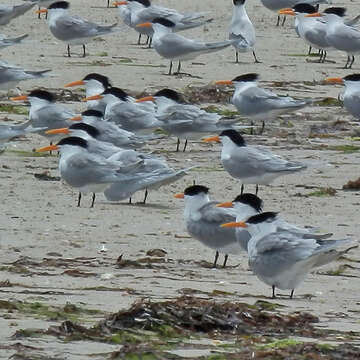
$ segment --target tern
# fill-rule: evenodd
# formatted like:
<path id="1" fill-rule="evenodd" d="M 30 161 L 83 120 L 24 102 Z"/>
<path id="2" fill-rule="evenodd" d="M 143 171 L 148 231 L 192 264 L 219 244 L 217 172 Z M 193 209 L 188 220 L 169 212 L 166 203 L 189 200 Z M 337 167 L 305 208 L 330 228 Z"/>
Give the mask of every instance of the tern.
<path id="1" fill-rule="evenodd" d="M 162 57 L 170 60 L 170 66 L 168 75 L 171 75 L 173 61 L 179 61 L 177 73 L 180 73 L 181 67 L 181 61 L 193 60 L 199 55 L 213 52 L 221 50 L 236 42 L 233 40 L 218 42 L 207 43 L 186 38 L 178 34 L 172 33 L 176 23 L 164 18 L 155 18 L 154 20 L 137 25 L 137 27 L 152 27 L 154 33 L 152 42 L 154 48 L 158 54 Z"/>
<path id="2" fill-rule="evenodd" d="M 332 78 L 328 78 L 325 80 L 327 83 L 331 83 L 344 84 L 345 86 L 345 90 L 342 96 L 343 103 L 346 110 L 357 119 L 360 119 L 360 74 L 356 73 L 357 74 L 351 74 L 346 76 L 342 78 L 338 77 Z"/>
<path id="3" fill-rule="evenodd" d="M 68 10 L 70 6 L 69 2 L 65 1 L 59 1 L 50 5 L 48 9 L 41 9 L 37 11 L 40 13 L 44 12 L 49 14 L 49 18 L 48 22 L 49 28 L 54 37 L 66 43 L 67 45 L 67 49 L 68 57 L 71 57 L 70 49 L 70 45 L 82 45 L 83 49 L 83 57 L 86 57 L 85 44 L 95 37 L 109 34 L 114 32 L 117 24 L 107 25 L 99 25 L 82 18 L 68 15 Z"/>
<path id="4" fill-rule="evenodd" d="M 50 69 L 46 70 L 35 71 L 31 70 L 27 70 L 18 66 L 10 64 L 4 61 L 0 61 L 0 90 L 9 90 L 16 87 L 20 81 L 42 78 L 46 77 L 47 73 L 51 71 Z"/>
<path id="5" fill-rule="evenodd" d="M 179 152 L 180 139 L 185 139 L 184 152 L 186 149 L 188 139 L 199 139 L 205 134 L 214 133 L 218 133 L 223 130 L 228 128 L 239 120 L 237 119 L 223 119 L 218 113 L 210 113 L 194 105 L 186 104 L 182 103 L 182 98 L 179 92 L 166 88 L 159 91 L 152 96 L 144 97 L 136 100 L 135 102 L 154 101 L 156 105 L 156 118 L 162 122 L 161 127 L 170 134 L 178 137 L 176 152 Z"/>
<path id="6" fill-rule="evenodd" d="M 277 229 L 277 213 L 271 212 L 266 212 L 251 217 L 244 222 L 228 224 L 223 224 L 222 227 L 227 228 L 239 227 L 244 228 L 249 232 L 251 236 L 248 245 L 249 266 L 258 278 L 266 284 L 272 286 L 272 297 L 275 298 L 275 289 L 291 290 L 290 299 L 293 298 L 294 291 L 304 280 L 309 272 L 315 268 L 326 264 L 337 259 L 352 248 L 342 251 L 336 249 L 351 241 L 349 239 L 329 240 L 324 240 L 310 236 L 304 238 L 296 232 L 290 230 L 282 231 Z"/>
<path id="7" fill-rule="evenodd" d="M 117 153 L 123 150 L 123 149 L 112 144 L 108 142 L 102 141 L 99 137 L 100 133 L 95 127 L 85 123 L 76 123 L 71 125 L 67 128 L 63 128 L 48 130 L 47 129 L 46 134 L 50 135 L 61 134 L 68 135 L 76 137 L 80 137 L 84 139 L 88 142 L 87 150 L 91 153 L 97 154 L 103 157 L 108 158 Z"/>
<path id="8" fill-rule="evenodd" d="M 268 9 L 272 11 L 277 12 L 282 9 L 285 8 L 291 8 L 298 3 L 306 3 L 311 5 L 315 5 L 323 3 L 329 3 L 332 1 L 330 0 L 261 0 L 261 3 Z M 278 15 L 277 22 L 276 26 L 279 26 L 280 22 L 280 15 Z M 282 26 L 284 25 L 286 18 L 284 15 Z"/>
<path id="9" fill-rule="evenodd" d="M 327 23 L 326 32 L 326 39 L 331 46 L 338 50 L 346 52 L 347 56 L 347 61 L 344 68 L 351 68 L 355 60 L 355 56 L 353 55 L 360 53 L 360 31 L 354 27 L 345 24 L 343 18 L 347 9 L 340 7 L 332 7 L 324 10 L 323 14 L 325 17 Z M 310 14 L 306 16 L 310 16 L 321 16 L 321 14 Z"/>
<path id="10" fill-rule="evenodd" d="M 0 26 L 3 26 L 8 24 L 14 19 L 24 14 L 34 6 L 35 6 L 36 2 L 32 1 L 33 2 L 24 2 L 20 4 L 16 5 L 9 5 L 1 4 L 0 7 Z"/>
<path id="11" fill-rule="evenodd" d="M 61 178 L 69 185 L 79 190 L 78 203 L 78 208 L 80 205 L 82 193 L 93 192 L 91 208 L 94 206 L 95 198 L 95 194 L 104 190 L 113 183 L 125 180 L 130 176 L 126 174 L 132 171 L 142 163 L 142 161 L 130 164 L 124 165 L 119 161 L 102 157 L 99 155 L 88 152 L 88 141 L 79 137 L 68 137 L 59 141 L 56 145 L 52 145 L 35 150 L 39 152 L 58 150 L 60 152 L 59 169 Z"/>
<path id="12" fill-rule="evenodd" d="M 68 120 L 77 121 L 81 121 L 81 122 L 92 126 L 96 128 L 98 132 L 97 139 L 103 141 L 111 143 L 116 146 L 121 148 L 128 149 L 136 149 L 141 147 L 145 145 L 147 141 L 155 139 L 155 137 L 150 135 L 146 136 L 140 136 L 133 133 L 125 130 L 121 128 L 112 122 L 103 120 L 103 113 L 96 110 L 91 109 L 83 112 L 80 116 L 76 116 Z"/>
<path id="13" fill-rule="evenodd" d="M 128 95 L 124 90 L 116 87 L 111 87 L 106 90 L 100 95 L 95 95 L 84 99 L 84 101 L 93 100 L 102 100 L 106 105 L 104 117 L 105 120 L 116 124 L 123 129 L 129 131 L 137 133 L 146 133 L 151 132 L 163 124 L 155 118 L 154 111 L 149 111 L 149 109 L 153 109 L 153 106 L 145 105 L 141 106 L 141 104 L 135 103 L 133 98 Z"/>
<path id="14" fill-rule="evenodd" d="M 95 95 L 102 94 L 107 88 L 111 87 L 111 83 L 108 77 L 97 73 L 90 73 L 81 80 L 74 81 L 67 84 L 63 87 L 69 87 L 80 86 L 85 85 L 85 91 L 86 97 L 94 96 Z M 87 103 L 87 108 L 100 111 L 103 113 L 105 112 L 106 104 L 97 100 L 88 100 Z"/>
<path id="15" fill-rule="evenodd" d="M 11 100 L 16 101 L 29 101 L 30 105 L 29 118 L 31 122 L 33 127 L 44 128 L 47 130 L 67 127 L 70 125 L 69 120 L 70 118 L 74 117 L 75 114 L 67 108 L 63 106 L 59 105 L 55 103 L 55 96 L 49 92 L 42 90 L 32 90 L 28 95 L 24 95 L 11 98 Z M 41 134 L 46 136 L 45 132 Z"/>
<path id="16" fill-rule="evenodd" d="M 5 36 L 1 34 L 0 37 L 0 49 L 10 46 L 18 44 L 21 44 L 24 39 L 28 37 L 28 34 L 21 35 L 17 37 L 11 37 L 13 38 L 7 37 L 5 37 Z"/>
<path id="17" fill-rule="evenodd" d="M 216 207 L 227 208 L 234 208 L 236 216 L 236 223 L 238 222 L 247 220 L 250 217 L 257 214 L 262 212 L 263 202 L 260 198 L 253 194 L 249 193 L 244 193 L 239 195 L 231 202 L 226 202 L 217 204 Z M 235 232 L 237 240 L 243 250 L 247 252 L 248 250 L 248 243 L 251 237 L 248 231 L 242 228 L 236 227 Z M 227 224 L 233 224 L 232 222 Z"/>
<path id="18" fill-rule="evenodd" d="M 185 199 L 184 216 L 185 225 L 188 233 L 193 237 L 198 240 L 204 245 L 216 251 L 213 267 L 216 267 L 217 261 L 220 253 L 225 254 L 223 266 L 225 268 L 228 257 L 228 254 L 238 254 L 243 250 L 237 241 L 234 229 L 226 229 L 219 227 L 224 221 L 229 222 L 234 222 L 236 218 L 236 214 L 232 209 L 228 209 L 216 207 L 217 202 L 210 200 L 208 187 L 201 185 L 194 185 L 185 189 L 184 193 L 175 194 L 174 198 Z"/>
<path id="19" fill-rule="evenodd" d="M 299 3 L 292 8 L 280 9 L 279 14 L 287 15 L 296 16 L 297 25 L 296 30 L 300 38 L 302 38 L 309 46 L 320 50 L 320 55 L 319 62 L 324 62 L 326 58 L 327 54 L 327 49 L 332 48 L 326 39 L 326 29 L 327 25 L 326 22 L 321 19 L 312 17 L 308 17 L 305 15 L 313 14 L 317 13 L 317 9 L 313 6 L 309 4 L 305 3 Z"/>
<path id="20" fill-rule="evenodd" d="M 268 90 L 259 87 L 257 83 L 259 75 L 255 73 L 249 73 L 238 76 L 232 80 L 224 80 L 216 81 L 216 85 L 235 85 L 235 90 L 232 98 L 232 102 L 242 116 L 245 116 L 255 120 L 262 120 L 262 131 L 264 130 L 265 124 L 265 120 L 270 120 L 282 114 L 283 114 L 300 109 L 312 103 L 312 99 L 296 100 L 288 96 L 279 96 Z"/>
<path id="21" fill-rule="evenodd" d="M 247 14 L 245 7 L 245 0 L 233 0 L 233 13 L 231 22 L 229 30 L 229 39 L 237 41 L 233 43 L 236 53 L 236 63 L 239 63 L 238 54 L 240 52 L 245 52 L 252 51 L 255 61 L 255 63 L 259 63 L 254 50 L 255 42 L 256 40 L 254 27 Z"/>
<path id="22" fill-rule="evenodd" d="M 293 161 L 289 161 L 271 152 L 263 147 L 247 145 L 243 137 L 236 131 L 231 129 L 223 131 L 219 136 L 209 137 L 202 141 L 209 142 L 215 141 L 222 143 L 221 160 L 224 169 L 233 177 L 241 180 L 242 184 L 241 189 L 242 194 L 244 189 L 244 184 L 256 184 L 256 196 L 258 192 L 258 185 L 268 185 L 278 177 L 284 175 L 291 174 L 306 169 L 308 166 L 300 162 Z"/>
<path id="23" fill-rule="evenodd" d="M 180 14 L 177 10 L 154 5 L 151 4 L 150 0 L 129 0 L 127 1 L 118 1 L 113 4 L 122 10 L 120 10 L 125 23 L 139 32 L 139 36 L 138 45 L 140 42 L 140 38 L 141 34 L 147 35 L 150 39 L 153 35 L 153 29 L 151 28 L 137 27 L 137 25 L 147 22 L 151 22 L 156 18 L 165 18 L 171 21 L 175 24 L 174 31 L 177 31 L 189 29 L 201 26 L 212 21 L 212 19 L 205 19 L 206 13 L 202 12 Z M 125 11 L 121 8 L 127 9 Z"/>

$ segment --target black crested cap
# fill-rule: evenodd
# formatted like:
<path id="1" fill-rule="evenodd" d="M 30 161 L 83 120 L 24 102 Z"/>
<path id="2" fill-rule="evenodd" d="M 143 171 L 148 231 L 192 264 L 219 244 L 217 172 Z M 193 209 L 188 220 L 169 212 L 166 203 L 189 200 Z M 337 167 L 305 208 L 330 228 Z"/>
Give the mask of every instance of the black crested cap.
<path id="1" fill-rule="evenodd" d="M 65 1 L 58 1 L 60 2 L 56 2 L 52 4 L 47 8 L 49 9 L 68 9 L 70 6 L 69 2 Z"/>
<path id="2" fill-rule="evenodd" d="M 245 3 L 245 0 L 233 0 L 233 4 L 236 6 L 237 5 L 241 5 Z"/>
<path id="3" fill-rule="evenodd" d="M 316 13 L 317 11 L 317 9 L 313 6 L 309 4 L 305 3 L 297 3 L 293 8 L 294 11 L 298 13 L 304 13 L 309 14 Z"/>
<path id="4" fill-rule="evenodd" d="M 104 114 L 100 111 L 93 109 L 89 109 L 81 113 L 82 116 L 90 116 L 99 117 L 103 117 Z"/>
<path id="5" fill-rule="evenodd" d="M 203 193 L 207 194 L 209 192 L 209 188 L 205 186 L 201 185 L 192 185 L 194 186 L 187 187 L 184 192 L 184 195 L 193 196 L 197 195 L 198 194 Z"/>
<path id="6" fill-rule="evenodd" d="M 351 74 L 344 77 L 343 80 L 348 81 L 360 81 L 360 75 L 359 73 L 357 74 Z"/>
<path id="7" fill-rule="evenodd" d="M 235 82 L 252 82 L 257 80 L 259 76 L 257 73 L 249 73 L 247 74 L 246 74 L 238 76 L 231 81 Z"/>
<path id="8" fill-rule="evenodd" d="M 87 75 L 83 78 L 83 81 L 91 80 L 95 80 L 99 82 L 103 85 L 105 89 L 111 86 L 111 84 L 108 77 L 105 76 L 97 73 L 91 73 Z"/>
<path id="9" fill-rule="evenodd" d="M 155 24 L 157 23 L 167 27 L 171 27 L 169 28 L 175 27 L 175 23 L 167 19 L 159 17 L 160 18 L 156 18 L 151 21 L 154 25 Z"/>
<path id="10" fill-rule="evenodd" d="M 102 93 L 104 94 L 102 95 L 111 94 L 119 98 L 124 101 L 127 101 L 128 99 L 128 94 L 123 90 L 117 87 L 111 87 L 107 89 Z"/>
<path id="11" fill-rule="evenodd" d="M 238 131 L 232 129 L 228 129 L 221 132 L 219 136 L 226 136 L 230 138 L 236 145 L 241 146 L 246 146 L 245 140 L 244 139 L 241 134 L 237 132 Z"/>
<path id="12" fill-rule="evenodd" d="M 262 210 L 263 202 L 260 198 L 253 194 L 249 193 L 246 193 L 239 195 L 232 201 L 235 202 L 240 202 L 248 205 L 255 209 L 256 211 L 261 212 Z"/>
<path id="13" fill-rule="evenodd" d="M 181 100 L 178 92 L 175 91 L 167 88 L 165 88 L 161 90 L 154 94 L 154 96 L 159 97 L 163 96 L 175 101 L 178 102 Z"/>
<path id="14" fill-rule="evenodd" d="M 95 138 L 100 135 L 100 132 L 93 126 L 89 125 L 85 123 L 75 123 L 70 126 L 69 129 L 74 130 L 82 130 L 89 134 L 91 136 Z"/>
<path id="15" fill-rule="evenodd" d="M 256 224 L 261 223 L 267 221 L 272 221 L 276 218 L 278 213 L 274 212 L 264 212 L 257 215 L 255 215 L 246 220 L 246 223 L 252 224 Z"/>
<path id="16" fill-rule="evenodd" d="M 127 0 L 131 2 L 132 1 L 140 3 L 145 7 L 150 7 L 151 5 L 150 1 L 148 0 Z"/>
<path id="17" fill-rule="evenodd" d="M 345 16 L 346 8 L 340 7 L 331 7 L 324 10 L 325 15 L 326 14 L 334 14 L 340 16 L 338 17 L 343 17 Z"/>
<path id="18" fill-rule="evenodd" d="M 29 93 L 28 97 L 36 97 L 41 99 L 46 100 L 50 102 L 54 102 L 55 100 L 55 96 L 49 92 L 44 90 L 36 89 L 38 90 L 34 90 Z"/>
<path id="19" fill-rule="evenodd" d="M 82 138 L 78 137 L 74 137 L 70 136 L 72 137 L 67 137 L 61 140 L 57 143 L 58 146 L 67 145 L 79 146 L 85 148 L 87 148 L 88 145 L 86 140 Z"/>

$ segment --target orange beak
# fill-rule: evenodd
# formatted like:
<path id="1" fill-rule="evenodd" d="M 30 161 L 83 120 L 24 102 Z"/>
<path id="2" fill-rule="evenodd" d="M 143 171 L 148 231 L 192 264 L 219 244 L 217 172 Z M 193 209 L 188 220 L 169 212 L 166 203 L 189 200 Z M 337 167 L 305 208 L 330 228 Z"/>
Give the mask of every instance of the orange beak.
<path id="1" fill-rule="evenodd" d="M 79 80 L 77 81 L 71 82 L 63 86 L 66 87 L 72 87 L 76 86 L 85 85 L 85 82 L 83 80 Z"/>
<path id="2" fill-rule="evenodd" d="M 152 27 L 152 23 L 150 22 L 145 22 L 147 23 L 142 23 L 135 26 L 137 27 Z"/>
<path id="3" fill-rule="evenodd" d="M 94 100 L 99 100 L 103 98 L 103 96 L 99 94 L 100 95 L 95 95 L 82 99 L 83 102 Z"/>
<path id="4" fill-rule="evenodd" d="M 215 206 L 218 207 L 227 208 L 231 208 L 233 207 L 233 203 L 231 202 L 223 202 L 225 203 L 220 203 Z"/>
<path id="5" fill-rule="evenodd" d="M 152 96 L 145 96 L 147 97 L 140 98 L 135 101 L 137 103 L 149 101 L 155 101 L 155 98 Z"/>
<path id="6" fill-rule="evenodd" d="M 228 228 L 232 228 L 237 227 L 246 228 L 249 226 L 244 222 L 228 222 L 230 223 L 225 223 L 220 225 L 221 227 Z"/>
<path id="7" fill-rule="evenodd" d="M 10 100 L 15 101 L 23 101 L 28 100 L 28 96 L 24 95 L 21 96 L 13 97 L 10 98 Z"/>
<path id="8" fill-rule="evenodd" d="M 38 14 L 44 13 L 48 13 L 48 9 L 44 8 L 42 9 L 40 9 L 36 11 L 34 12 Z"/>
<path id="9" fill-rule="evenodd" d="M 52 145 L 48 146 L 36 149 L 35 151 L 38 152 L 55 151 L 59 150 L 59 147 L 56 145 Z"/>
<path id="10" fill-rule="evenodd" d="M 305 17 L 320 17 L 324 16 L 320 13 L 317 12 L 315 13 L 305 15 Z"/>
<path id="11" fill-rule="evenodd" d="M 215 84 L 218 85 L 233 85 L 233 81 L 231 80 L 218 80 L 220 81 L 216 81 Z"/>
<path id="12" fill-rule="evenodd" d="M 113 6 L 117 7 L 116 6 L 126 5 L 129 3 L 126 1 L 115 1 L 114 3 L 113 1 Z"/>
<path id="13" fill-rule="evenodd" d="M 82 120 L 82 116 L 73 116 L 75 117 L 68 119 L 71 121 L 81 121 Z"/>
<path id="14" fill-rule="evenodd" d="M 325 79 L 326 84 L 327 83 L 336 84 L 342 84 L 344 83 L 342 78 L 338 77 L 333 77 L 335 78 L 329 78 Z"/>
<path id="15" fill-rule="evenodd" d="M 214 137 L 209 137 L 202 140 L 204 142 L 216 142 L 220 143 L 221 141 L 219 136 L 212 136 Z"/>
<path id="16" fill-rule="evenodd" d="M 277 12 L 281 15 L 289 15 L 294 16 L 297 14 L 290 8 L 285 8 L 280 10 Z"/>
<path id="17" fill-rule="evenodd" d="M 59 134 L 70 134 L 70 132 L 69 128 L 60 128 L 58 129 L 53 129 L 45 131 L 45 133 L 50 135 Z"/>
<path id="18" fill-rule="evenodd" d="M 184 193 L 177 193 L 179 194 L 175 194 L 174 197 L 175 198 L 180 199 L 184 199 Z"/>

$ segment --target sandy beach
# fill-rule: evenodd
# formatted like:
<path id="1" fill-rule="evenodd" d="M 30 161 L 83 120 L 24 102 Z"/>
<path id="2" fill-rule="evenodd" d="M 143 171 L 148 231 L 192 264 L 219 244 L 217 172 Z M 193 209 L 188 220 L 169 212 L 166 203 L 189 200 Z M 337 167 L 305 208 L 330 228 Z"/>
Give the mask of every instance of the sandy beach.
<path id="1" fill-rule="evenodd" d="M 254 304 L 259 300 L 282 305 L 274 311 L 283 314 L 307 312 L 319 318 L 316 328 L 335 331 L 326 340 L 334 346 L 345 343 L 360 347 L 360 248 L 355 248 L 338 261 L 318 269 L 297 289 L 293 301 L 284 290 L 277 299 L 271 299 L 271 289 L 256 278 L 248 268 L 247 255 L 230 256 L 227 268 L 210 268 L 215 253 L 187 235 L 183 221 L 183 201 L 172 197 L 194 182 L 210 187 L 212 199 L 230 201 L 240 192 L 240 182 L 232 178 L 223 170 L 220 160 L 221 145 L 190 142 L 186 152 L 175 152 L 176 138 L 171 137 L 152 141 L 141 150 L 163 157 L 176 169 L 197 165 L 188 175 L 175 183 L 150 193 L 146 205 L 141 204 L 144 194 L 136 193 L 132 202 L 109 203 L 101 193 L 97 196 L 94 208 L 90 208 L 91 195 L 84 196 L 80 208 L 76 207 L 77 192 L 59 180 L 57 155 L 37 155 L 31 149 L 47 145 L 47 140 L 39 135 L 31 135 L 11 142 L 0 156 L 1 175 L 0 232 L 0 310 L 3 324 L 0 328 L 0 359 L 107 359 L 124 344 L 90 341 L 71 341 L 53 336 L 13 336 L 23 329 L 45 329 L 60 325 L 64 318 L 8 307 L 20 301 L 27 304 L 39 303 L 61 310 L 67 304 L 99 311 L 94 314 L 81 315 L 81 324 L 89 327 L 110 314 L 130 307 L 136 300 L 149 299 L 153 302 L 174 300 L 183 294 L 217 302 Z M 264 210 L 278 212 L 289 222 L 317 227 L 323 232 L 333 232 L 335 238 L 351 238 L 358 244 L 360 190 L 344 191 L 342 185 L 359 178 L 360 127 L 357 121 L 338 104 L 338 96 L 343 90 L 342 86 L 327 85 L 322 81 L 328 77 L 340 77 L 360 71 L 357 57 L 352 70 L 343 69 L 347 55 L 329 50 L 327 63 L 315 63 L 316 57 L 306 57 L 308 49 L 293 29 L 293 19 L 288 18 L 284 27 L 276 27 L 276 14 L 267 10 L 259 1 L 248 1 L 247 9 L 257 31 L 256 54 L 261 63 L 255 64 L 251 53 L 240 54 L 240 64 L 236 64 L 233 47 L 183 64 L 183 70 L 193 76 L 166 76 L 169 63 L 144 45 L 136 46 L 137 34 L 122 24 L 116 8 L 106 8 L 106 0 L 72 0 L 71 13 L 102 23 L 111 24 L 119 21 L 120 32 L 93 40 L 87 45 L 87 57 L 81 58 L 81 46 L 75 47 L 72 58 L 65 57 L 66 46 L 51 35 L 45 20 L 38 20 L 33 9 L 0 30 L 9 36 L 30 33 L 25 44 L 1 50 L 1 59 L 32 70 L 52 69 L 51 78 L 21 82 L 12 92 L 25 94 L 36 87 L 46 88 L 58 95 L 62 103 L 78 113 L 85 110 L 82 88 L 64 89 L 65 83 L 81 79 L 92 71 L 108 76 L 113 84 L 137 96 L 168 87 L 184 93 L 187 100 L 200 99 L 199 106 L 229 113 L 237 110 L 229 102 L 232 93 L 230 88 L 215 88 L 214 81 L 233 78 L 244 73 L 255 72 L 260 74 L 260 85 L 279 94 L 324 101 L 268 123 L 262 135 L 246 135 L 247 143 L 265 145 L 275 153 L 291 159 L 317 164 L 298 174 L 281 177 L 270 186 L 261 186 L 259 196 L 264 200 Z M 191 1 L 157 0 L 158 4 L 184 11 L 208 11 L 214 21 L 204 26 L 183 32 L 184 36 L 212 41 L 227 40 L 232 8 L 232 1 Z M 200 345 L 193 345 L 182 353 L 180 345 L 152 358 L 193 358 L 208 359 L 217 349 L 213 341 Z M 12 104 L 4 92 L 0 102 L 0 120 L 10 124 L 23 122 L 27 119 L 23 102 L 9 113 L 7 105 Z M 360 5 L 354 2 L 335 2 L 335 6 L 346 6 L 350 17 L 360 14 Z M 246 191 L 255 191 L 255 186 L 246 186 Z M 230 96 L 219 97 L 214 95 L 224 92 Z M 163 249 L 151 256 L 151 249 Z M 234 344 L 231 353 L 240 351 Z M 330 353 L 323 358 L 335 359 Z M 254 349 L 254 358 L 261 358 Z M 44 173 L 50 181 L 44 181 Z"/>

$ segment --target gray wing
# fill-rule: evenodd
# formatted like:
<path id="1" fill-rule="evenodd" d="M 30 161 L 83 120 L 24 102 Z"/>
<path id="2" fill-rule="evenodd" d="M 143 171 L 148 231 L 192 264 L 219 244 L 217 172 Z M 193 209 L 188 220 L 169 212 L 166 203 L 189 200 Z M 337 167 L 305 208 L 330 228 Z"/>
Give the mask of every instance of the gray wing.
<path id="1" fill-rule="evenodd" d="M 96 36 L 101 34 L 102 32 L 101 30 L 103 27 L 96 24 L 85 19 L 79 17 L 73 16 L 61 16 L 56 22 L 56 27 L 50 28 L 55 37 L 63 41 L 70 40 L 74 38 L 84 38 Z"/>
<path id="2" fill-rule="evenodd" d="M 308 240 L 299 239 L 291 233 L 270 233 L 256 242 L 255 248 L 256 252 L 255 254 L 249 251 L 249 264 L 256 272 L 263 273 L 268 277 L 287 271 L 294 266 L 297 262 L 309 260 L 319 246 L 314 239 L 306 239 Z M 251 247 L 251 239 L 250 243 L 249 247 Z"/>
<path id="3" fill-rule="evenodd" d="M 161 38 L 161 48 L 158 48 L 154 43 L 154 46 L 162 56 L 171 58 L 175 58 L 186 55 L 190 53 L 195 52 L 202 51 L 207 49 L 205 44 L 201 42 L 198 42 L 194 40 L 188 39 L 180 35 L 173 33 L 171 33 Z"/>

